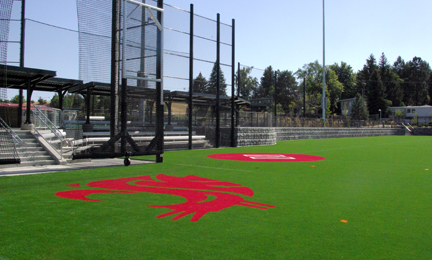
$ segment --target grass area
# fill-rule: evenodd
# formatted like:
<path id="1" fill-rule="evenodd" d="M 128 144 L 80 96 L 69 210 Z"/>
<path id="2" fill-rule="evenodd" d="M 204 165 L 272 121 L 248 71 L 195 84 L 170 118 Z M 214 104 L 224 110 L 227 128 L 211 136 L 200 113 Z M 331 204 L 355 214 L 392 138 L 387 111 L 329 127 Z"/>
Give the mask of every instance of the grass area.
<path id="1" fill-rule="evenodd" d="M 432 181 L 432 137 L 416 136 L 379 137 L 284 141 L 272 146 L 165 152 L 163 164 L 132 165 L 128 167 L 119 167 L 0 178 L 0 259 L 245 259 L 432 259 L 431 233 Z M 68 190 L 99 189 L 86 186 L 89 182 L 149 175 L 154 178 L 159 174 L 181 177 L 190 175 L 243 185 L 253 190 L 253 197 L 239 195 L 246 200 L 276 206 L 266 210 L 236 205 L 217 212 L 209 212 L 196 222 L 191 221 L 192 214 L 172 222 L 173 216 L 155 218 L 171 210 L 166 208 L 149 207 L 145 205 L 162 205 L 182 203 L 185 199 L 178 196 L 155 193 L 132 194 L 118 193 L 94 194 L 87 197 L 107 202 L 97 202 L 67 199 L 54 196 L 56 192 Z M 324 161 L 306 162 L 245 162 L 210 159 L 206 155 L 217 153 L 235 153 L 288 153 L 307 154 L 325 157 Z M 81 188 L 64 186 L 79 183 Z"/>

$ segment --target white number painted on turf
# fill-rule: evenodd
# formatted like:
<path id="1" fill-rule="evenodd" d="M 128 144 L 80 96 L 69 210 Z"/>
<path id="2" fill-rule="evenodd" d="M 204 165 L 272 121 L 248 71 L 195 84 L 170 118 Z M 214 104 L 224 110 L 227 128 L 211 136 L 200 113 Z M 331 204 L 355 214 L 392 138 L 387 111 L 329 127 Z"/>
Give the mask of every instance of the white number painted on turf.
<path id="1" fill-rule="evenodd" d="M 256 160 L 295 160 L 296 158 L 288 156 L 281 154 L 243 154 L 243 156 Z"/>

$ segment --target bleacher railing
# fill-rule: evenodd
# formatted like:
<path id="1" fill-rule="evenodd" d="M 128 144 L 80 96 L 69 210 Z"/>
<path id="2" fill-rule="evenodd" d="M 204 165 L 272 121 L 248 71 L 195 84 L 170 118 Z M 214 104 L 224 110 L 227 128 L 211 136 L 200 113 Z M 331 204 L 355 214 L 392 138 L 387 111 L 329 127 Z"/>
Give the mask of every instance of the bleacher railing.
<path id="1" fill-rule="evenodd" d="M 17 151 L 16 144 L 16 142 L 20 142 L 19 141 L 23 142 L 18 136 L 14 137 L 14 135 L 16 135 L 3 120 L 0 116 L 0 164 L 11 164 L 20 163 L 21 161 Z M 15 138 L 18 137 L 17 139 Z"/>
<path id="2" fill-rule="evenodd" d="M 34 134 L 42 138 L 59 154 L 62 159 L 63 155 L 63 144 L 67 142 L 61 131 L 57 128 L 56 123 L 59 124 L 61 120 L 57 120 L 54 124 L 47 116 L 46 110 L 42 110 L 40 106 L 33 106 L 36 108 L 32 112 L 33 117 L 34 129 Z M 50 133 L 48 135 L 40 132 L 43 130 L 49 130 Z M 54 119 L 56 118 L 58 117 L 54 117 Z"/>

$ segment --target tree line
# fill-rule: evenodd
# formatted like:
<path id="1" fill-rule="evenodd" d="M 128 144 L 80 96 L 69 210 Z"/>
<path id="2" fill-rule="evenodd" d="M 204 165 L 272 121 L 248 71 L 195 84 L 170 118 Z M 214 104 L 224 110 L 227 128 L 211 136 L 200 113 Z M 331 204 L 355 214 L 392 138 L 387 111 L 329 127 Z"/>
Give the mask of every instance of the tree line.
<path id="1" fill-rule="evenodd" d="M 399 56 L 392 66 L 383 52 L 378 62 L 372 53 L 367 59 L 365 64 L 361 70 L 354 72 L 351 66 L 344 62 L 326 66 L 325 75 L 325 90 L 327 102 L 326 114 L 340 114 L 341 110 L 339 100 L 344 99 L 354 98 L 359 94 L 366 103 L 369 114 L 379 114 L 380 109 L 383 116 L 388 116 L 390 112 L 389 107 L 400 106 L 413 106 L 432 105 L 432 71 L 429 63 L 418 57 L 406 62 Z M 304 65 L 295 72 L 275 70 L 270 65 L 265 69 L 260 80 L 250 75 L 254 67 L 245 67 L 240 70 L 239 75 L 238 96 L 247 100 L 262 98 L 275 98 L 277 105 L 284 114 L 291 114 L 302 111 L 304 95 L 306 103 L 306 115 L 311 116 L 318 116 L 322 113 L 321 108 L 321 103 L 323 79 L 323 67 L 316 61 Z"/>

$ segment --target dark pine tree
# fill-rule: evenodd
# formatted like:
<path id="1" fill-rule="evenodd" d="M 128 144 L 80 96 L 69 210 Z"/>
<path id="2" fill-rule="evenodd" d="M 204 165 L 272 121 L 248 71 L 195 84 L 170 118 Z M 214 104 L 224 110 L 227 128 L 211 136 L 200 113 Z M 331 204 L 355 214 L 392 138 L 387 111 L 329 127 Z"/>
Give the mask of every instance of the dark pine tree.
<path id="1" fill-rule="evenodd" d="M 382 113 L 385 114 L 388 106 L 387 103 L 385 99 L 385 88 L 381 80 L 378 69 L 376 68 L 372 73 L 367 84 L 367 102 L 369 113 L 370 114 L 379 114 L 379 109 L 381 109 Z"/>
<path id="2" fill-rule="evenodd" d="M 274 85 L 274 78 L 275 72 L 273 71 L 272 66 L 268 66 L 264 71 L 263 76 L 262 76 L 260 81 L 260 85 L 256 91 L 254 97 L 255 98 L 266 98 L 270 97 L 270 90 L 273 85 Z"/>
<path id="3" fill-rule="evenodd" d="M 398 75 L 394 72 L 387 59 L 383 52 L 379 63 L 379 69 L 381 80 L 385 86 L 385 90 L 386 94 L 385 95 L 388 100 L 391 101 L 392 106 L 403 106 L 402 98 L 403 100 L 403 91 L 401 85 L 401 81 Z"/>
<path id="4" fill-rule="evenodd" d="M 211 73 L 210 78 L 208 84 L 207 93 L 210 94 L 214 94 L 214 96 L 217 92 L 217 67 L 216 63 L 215 63 Z M 224 75 L 222 71 L 219 66 L 220 75 L 219 76 L 219 90 L 220 95 L 225 96 L 227 95 L 226 91 L 227 87 L 227 85 L 225 81 Z"/>
<path id="5" fill-rule="evenodd" d="M 208 83 L 206 79 L 202 74 L 201 71 L 198 76 L 194 79 L 192 90 L 193 93 L 207 93 L 208 91 Z"/>

